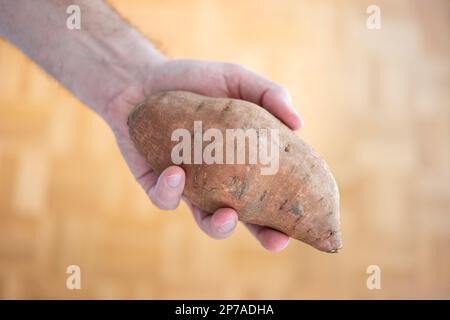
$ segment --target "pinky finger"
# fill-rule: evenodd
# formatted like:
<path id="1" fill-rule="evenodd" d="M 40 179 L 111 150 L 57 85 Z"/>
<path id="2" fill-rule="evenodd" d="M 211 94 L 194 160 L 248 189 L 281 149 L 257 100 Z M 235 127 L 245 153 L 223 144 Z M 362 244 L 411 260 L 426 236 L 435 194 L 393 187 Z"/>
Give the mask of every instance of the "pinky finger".
<path id="1" fill-rule="evenodd" d="M 214 239 L 224 239 L 229 237 L 233 232 L 236 226 L 237 222 L 237 213 L 233 209 L 227 208 L 223 208 L 219 209 L 212 214 L 204 212 L 197 207 L 192 205 L 191 203 L 187 202 L 190 209 L 197 224 L 201 230 L 209 236 Z"/>
<path id="2" fill-rule="evenodd" d="M 259 241 L 263 247 L 269 251 L 273 252 L 277 252 L 281 251 L 286 248 L 289 242 L 289 237 L 285 234 L 274 229 L 253 224 L 245 223 L 245 225 L 248 229 L 255 237 Z"/>

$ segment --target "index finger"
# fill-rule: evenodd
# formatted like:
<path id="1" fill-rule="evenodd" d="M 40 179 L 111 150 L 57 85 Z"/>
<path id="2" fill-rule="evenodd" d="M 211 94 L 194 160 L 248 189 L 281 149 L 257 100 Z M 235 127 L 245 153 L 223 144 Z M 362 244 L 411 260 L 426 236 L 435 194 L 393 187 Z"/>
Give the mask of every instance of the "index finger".
<path id="1" fill-rule="evenodd" d="M 227 84 L 232 98 L 242 99 L 259 105 L 269 111 L 289 127 L 294 130 L 300 129 L 304 124 L 303 120 L 293 105 L 288 90 L 281 86 L 249 70 L 239 66 L 234 66 L 229 73 L 225 72 Z"/>

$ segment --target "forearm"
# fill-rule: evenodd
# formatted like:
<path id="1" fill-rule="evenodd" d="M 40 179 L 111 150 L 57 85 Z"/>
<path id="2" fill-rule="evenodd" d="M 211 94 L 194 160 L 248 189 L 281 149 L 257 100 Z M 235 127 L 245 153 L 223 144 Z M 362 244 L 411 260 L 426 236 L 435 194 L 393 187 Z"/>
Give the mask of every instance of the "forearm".
<path id="1" fill-rule="evenodd" d="M 146 83 L 152 66 L 164 60 L 163 55 L 157 51 L 147 39 L 136 30 L 128 25 L 112 8 L 102 1 L 96 0 L 42 0 L 38 1 L 22 0 L 0 0 L 0 34 L 24 52 L 32 59 L 61 83 L 84 103 L 100 114 L 104 115 L 109 102 L 130 86 Z M 68 16 L 65 9 L 72 4 L 78 5 L 81 10 L 81 30 L 71 30 L 66 27 L 66 20 Z"/>

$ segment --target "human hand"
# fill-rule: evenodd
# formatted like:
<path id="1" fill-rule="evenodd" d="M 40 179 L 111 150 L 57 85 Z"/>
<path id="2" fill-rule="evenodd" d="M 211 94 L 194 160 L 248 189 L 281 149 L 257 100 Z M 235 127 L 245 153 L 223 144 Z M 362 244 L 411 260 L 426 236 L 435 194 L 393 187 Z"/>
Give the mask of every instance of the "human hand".
<path id="1" fill-rule="evenodd" d="M 135 148 L 128 134 L 127 117 L 133 107 L 147 96 L 158 91 L 177 90 L 187 90 L 208 96 L 236 98 L 251 101 L 265 108 L 293 129 L 301 128 L 301 120 L 292 107 L 287 91 L 274 83 L 236 65 L 224 63 L 183 60 L 168 60 L 140 33 L 128 24 L 104 1 L 79 1 L 87 15 L 83 22 L 83 32 L 75 32 L 61 27 L 60 14 L 66 11 L 67 1 L 0 1 L 0 36 L 4 37 L 19 48 L 62 84 L 82 102 L 105 118 L 114 131 L 122 153 L 134 175 L 155 205 L 163 209 L 175 209 L 178 205 L 183 191 L 185 180 L 184 172 L 180 167 L 170 166 L 158 178 Z M 237 222 L 237 213 L 230 208 L 219 209 L 214 214 L 205 213 L 189 204 L 195 218 L 201 229 L 213 238 L 225 238 L 231 234 Z M 264 247 L 272 251 L 279 251 L 287 245 L 289 237 L 272 229 L 246 224 Z"/>
<path id="2" fill-rule="evenodd" d="M 106 119 L 113 129 L 121 151 L 130 169 L 153 203 L 161 209 L 172 210 L 178 207 L 183 192 L 185 181 L 185 174 L 182 168 L 175 166 L 171 166 L 165 169 L 159 176 L 154 172 L 135 148 L 128 134 L 127 119 L 128 115 L 135 105 L 143 100 L 146 96 L 156 92 L 174 90 L 184 90 L 215 97 L 226 97 L 246 100 L 262 106 L 281 120 L 292 129 L 299 129 L 302 125 L 302 121 L 292 105 L 289 94 L 284 88 L 240 66 L 234 64 L 214 62 L 187 60 L 166 60 L 151 68 L 150 77 L 141 83 L 129 87 L 111 101 L 106 109 Z M 215 239 L 223 239 L 229 237 L 235 229 L 238 218 L 237 213 L 232 208 L 222 208 L 213 213 L 204 212 L 185 199 L 198 225 L 206 234 Z M 289 239 L 287 235 L 273 229 L 256 225 L 245 223 L 250 232 L 257 238 L 264 248 L 270 251 L 280 251 L 287 246 Z"/>

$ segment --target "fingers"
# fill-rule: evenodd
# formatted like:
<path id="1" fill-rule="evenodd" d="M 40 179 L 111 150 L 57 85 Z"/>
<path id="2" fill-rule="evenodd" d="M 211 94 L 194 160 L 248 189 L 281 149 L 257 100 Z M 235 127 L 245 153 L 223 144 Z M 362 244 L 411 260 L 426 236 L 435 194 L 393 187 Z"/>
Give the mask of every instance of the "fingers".
<path id="1" fill-rule="evenodd" d="M 165 169 L 157 179 L 153 171 L 149 171 L 145 174 L 138 178 L 144 188 L 148 189 L 147 194 L 155 205 L 160 208 L 166 210 L 172 210 L 178 207 L 183 192 L 185 181 L 185 175 L 182 168 L 176 166 L 172 166 Z M 188 200 L 187 203 L 191 210 L 195 220 L 200 229 L 209 236 L 215 239 L 224 239 L 228 237 L 232 234 L 236 227 L 238 219 L 237 213 L 232 208 L 223 208 L 219 209 L 213 214 L 209 214 L 192 205 Z M 265 227 L 246 223 L 245 225 L 249 230 L 259 241 L 263 247 L 270 251 L 275 252 L 281 251 L 288 245 L 289 237 L 281 232 Z"/>
<path id="2" fill-rule="evenodd" d="M 251 71 L 239 66 L 235 65 L 226 64 L 224 73 L 230 93 L 233 98 L 243 99 L 259 105 L 263 107 L 273 114 L 292 129 L 297 130 L 303 126 L 303 120 L 294 107 L 288 90 L 273 82 Z"/>
<path id="3" fill-rule="evenodd" d="M 214 214 L 209 214 L 192 205 L 189 201 L 186 201 L 190 209 L 197 224 L 203 232 L 212 238 L 217 239 L 224 239 L 229 237 L 233 232 L 236 227 L 238 219 L 237 213 L 233 209 L 227 208 L 218 209 Z M 289 237 L 282 233 L 273 229 L 252 224 L 244 223 L 249 230 L 257 239 L 266 250 L 273 252 L 278 252 L 286 248 L 289 242 Z"/>
<path id="4" fill-rule="evenodd" d="M 291 101 L 290 93 L 285 89 L 276 85 L 274 88 L 271 88 L 264 92 L 263 92 L 260 105 L 266 109 L 273 114 L 282 121 L 293 130 L 297 130 L 301 128 L 304 124 L 303 120 L 296 110 Z"/>
<path id="5" fill-rule="evenodd" d="M 166 210 L 173 210 L 177 208 L 179 204 L 183 192 L 185 181 L 185 174 L 182 168 L 175 166 L 171 166 L 164 170 L 160 175 L 155 183 L 149 185 L 146 189 L 149 197 L 155 205 L 161 209 Z"/>
<path id="6" fill-rule="evenodd" d="M 194 206 L 188 202 L 188 205 L 191 209 L 194 218 L 199 228 L 209 236 L 214 239 L 224 239 L 228 237 L 232 234 L 236 227 L 238 219 L 237 214 L 233 209 L 227 208 L 223 208 L 219 209 L 213 214 L 209 214 L 205 212 Z"/>
<path id="7" fill-rule="evenodd" d="M 289 237 L 283 233 L 267 227 L 264 227 L 252 224 L 245 223 L 246 226 L 253 235 L 254 235 L 264 248 L 272 252 L 278 252 L 286 248 L 289 242 Z"/>

